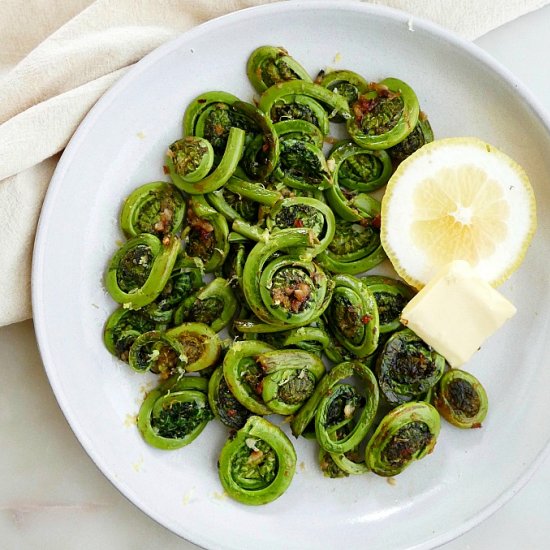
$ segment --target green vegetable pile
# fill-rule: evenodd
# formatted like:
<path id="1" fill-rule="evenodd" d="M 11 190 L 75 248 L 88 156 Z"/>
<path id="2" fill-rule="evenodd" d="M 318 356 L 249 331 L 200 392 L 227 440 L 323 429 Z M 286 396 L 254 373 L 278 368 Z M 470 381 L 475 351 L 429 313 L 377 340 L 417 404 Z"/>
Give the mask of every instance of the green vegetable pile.
<path id="1" fill-rule="evenodd" d="M 304 68 L 283 49 L 264 45 L 253 52 L 246 65 L 249 79 L 259 96 L 258 103 L 247 103 L 229 93 L 213 91 L 199 94 L 184 111 L 182 138 L 169 145 L 164 163 L 171 182 L 150 182 L 138 188 L 125 200 L 119 221 L 126 240 L 110 260 L 105 279 L 106 289 L 120 306 L 107 320 L 103 336 L 107 349 L 135 371 L 158 373 L 160 385 L 147 395 L 138 415 L 137 425 L 145 441 L 158 449 L 175 450 L 191 443 L 214 417 L 229 428 L 229 437 L 219 456 L 219 476 L 226 493 L 242 503 L 254 505 L 269 503 L 288 488 L 296 468 L 296 454 L 288 435 L 265 417 L 274 414 L 285 416 L 294 435 L 315 439 L 320 448 L 319 465 L 326 476 L 338 477 L 369 472 L 392 477 L 433 450 L 440 428 L 440 415 L 461 428 L 479 427 L 487 411 L 487 396 L 476 378 L 460 370 L 450 370 L 444 359 L 399 322 L 401 311 L 415 291 L 396 279 L 364 274 L 386 259 L 380 243 L 380 204 L 370 193 L 384 187 L 398 163 L 434 137 L 412 88 L 393 77 L 372 84 L 353 71 L 320 72 L 314 83 Z M 345 125 L 349 139 L 336 141 L 329 137 L 331 124 Z M 333 144 L 327 155 L 322 151 L 325 143 Z M 232 338 L 220 338 L 221 330 L 227 330 Z"/>

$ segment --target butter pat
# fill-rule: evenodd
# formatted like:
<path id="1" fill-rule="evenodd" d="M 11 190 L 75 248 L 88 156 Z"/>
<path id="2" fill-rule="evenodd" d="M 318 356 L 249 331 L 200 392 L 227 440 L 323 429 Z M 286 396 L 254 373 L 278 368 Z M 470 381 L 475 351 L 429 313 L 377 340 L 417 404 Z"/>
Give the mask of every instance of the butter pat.
<path id="1" fill-rule="evenodd" d="M 516 308 L 500 293 L 476 275 L 468 262 L 460 260 L 446 265 L 440 271 L 405 307 L 401 316 L 401 322 L 409 328 L 439 353 L 445 357 L 452 367 L 457 367 L 463 364 L 478 350 L 482 343 L 516 313 Z"/>

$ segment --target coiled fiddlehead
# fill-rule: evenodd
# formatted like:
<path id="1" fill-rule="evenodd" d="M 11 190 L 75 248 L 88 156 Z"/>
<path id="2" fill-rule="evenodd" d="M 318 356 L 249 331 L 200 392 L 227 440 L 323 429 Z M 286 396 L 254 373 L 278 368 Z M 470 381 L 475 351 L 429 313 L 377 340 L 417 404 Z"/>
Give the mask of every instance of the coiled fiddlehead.
<path id="1" fill-rule="evenodd" d="M 376 372 L 381 392 L 388 403 L 395 405 L 415 400 L 424 394 L 438 382 L 445 370 L 445 359 L 425 343 L 413 332 L 409 329 L 404 329 L 392 335 L 386 343 L 377 360 Z"/>
<path id="2" fill-rule="evenodd" d="M 246 148 L 242 164 L 244 170 L 247 175 L 257 181 L 263 181 L 267 179 L 273 171 L 279 160 L 279 141 L 278 136 L 270 119 L 258 108 L 251 104 L 239 101 L 234 103 L 232 108 L 242 117 L 247 119 L 247 127 L 252 129 L 255 135 Z"/>
<path id="3" fill-rule="evenodd" d="M 412 132 L 402 141 L 387 150 L 387 151 L 395 167 L 398 165 L 409 156 L 425 144 L 434 141 L 434 136 L 433 131 L 426 115 L 421 110 L 418 121 Z"/>
<path id="4" fill-rule="evenodd" d="M 219 476 L 223 487 L 228 494 L 237 501 L 250 505 L 260 505 L 268 503 L 278 498 L 286 491 L 292 480 L 296 466 L 296 455 L 293 445 L 281 429 L 259 416 L 251 416 L 244 426 L 233 437 L 228 440 L 222 449 L 219 460 Z"/>
<path id="5" fill-rule="evenodd" d="M 150 233 L 160 237 L 177 232 L 182 224 L 185 214 L 185 200 L 177 188 L 165 182 L 152 182 L 139 187 L 132 192 L 125 201 L 120 216 L 120 225 L 127 239 L 143 233 Z"/>
<path id="6" fill-rule="evenodd" d="M 288 187 L 304 191 L 321 191 L 328 188 L 332 185 L 332 180 L 325 157 L 321 149 L 309 142 L 289 138 L 281 139 L 279 163 L 274 173 L 274 177 Z"/>
<path id="7" fill-rule="evenodd" d="M 352 117 L 347 120 L 347 129 L 352 139 L 360 146 L 366 149 L 387 149 L 404 140 L 412 131 L 417 123 L 419 115 L 419 104 L 415 93 L 407 84 L 400 80 L 393 78 L 387 78 L 378 83 L 371 83 L 367 92 L 359 96 L 357 100 L 351 105 Z"/>
<path id="8" fill-rule="evenodd" d="M 237 300 L 227 280 L 218 276 L 190 299 L 185 301 L 177 310 L 175 316 L 175 321 L 178 325 L 184 321 L 192 321 L 207 324 L 214 332 L 219 332 L 229 324 L 235 315 L 237 308 Z"/>
<path id="9" fill-rule="evenodd" d="M 128 356 L 130 347 L 138 336 L 155 328 L 155 322 L 140 310 L 131 310 L 120 307 L 113 312 L 108 318 L 104 328 L 104 343 L 109 352 L 124 362 L 128 362 Z"/>
<path id="10" fill-rule="evenodd" d="M 223 374 L 230 391 L 240 403 L 254 414 L 263 415 L 271 414 L 271 410 L 267 407 L 262 398 L 262 385 L 263 373 L 261 368 L 256 361 L 257 356 L 274 350 L 271 346 L 259 341 L 245 341 L 243 342 L 235 342 L 226 354 L 223 363 Z"/>
<path id="11" fill-rule="evenodd" d="M 226 426 L 233 429 L 239 429 L 243 427 L 246 421 L 253 413 L 240 403 L 231 392 L 223 374 L 223 366 L 219 366 L 213 373 L 208 383 L 208 396 L 210 407 L 216 417 Z"/>
<path id="12" fill-rule="evenodd" d="M 112 298 L 117 302 L 123 304 L 125 308 L 138 309 L 154 301 L 162 291 L 169 278 L 177 258 L 180 247 L 180 239 L 174 236 L 165 236 L 161 242 L 156 236 L 149 234 L 142 234 L 128 240 L 114 255 L 109 264 L 105 279 L 105 286 Z"/>
<path id="13" fill-rule="evenodd" d="M 217 155 L 223 154 L 226 144 L 230 128 L 234 125 L 231 119 L 231 112 L 228 108 L 240 99 L 230 93 L 218 91 L 211 91 L 199 95 L 188 105 L 183 118 L 183 136 L 194 136 L 205 138 L 212 146 Z"/>
<path id="14" fill-rule="evenodd" d="M 366 80 L 358 74 L 353 71 L 347 70 L 339 70 L 326 73 L 322 70 L 314 81 L 318 84 L 343 97 L 350 105 L 357 101 L 358 97 L 368 89 L 368 84 Z M 334 122 L 343 122 L 344 120 L 341 116 L 336 115 L 330 119 Z"/>
<path id="15" fill-rule="evenodd" d="M 298 247 L 304 248 L 315 244 L 311 231 L 304 229 L 282 229 L 269 237 L 266 241 L 257 243 L 250 253 L 244 268 L 243 279 L 243 291 L 248 304 L 256 316 L 262 321 L 272 326 L 276 330 L 283 330 L 309 324 L 318 318 L 327 307 L 331 294 L 331 283 L 323 271 L 312 261 L 303 255 L 287 254 L 273 258 L 275 254 L 283 250 Z"/>
<path id="16" fill-rule="evenodd" d="M 197 268 L 190 268 L 180 264 L 185 263 L 180 254 L 169 279 L 164 288 L 155 301 L 145 306 L 144 311 L 150 318 L 160 324 L 166 325 L 170 325 L 174 320 L 175 313 L 180 303 L 192 295 L 203 286 L 203 282 L 201 270 Z"/>
<path id="17" fill-rule="evenodd" d="M 207 273 L 215 271 L 221 267 L 229 251 L 228 235 L 229 231 L 226 219 L 214 209 L 208 205 L 205 198 L 200 196 L 195 196 L 189 200 L 189 205 L 187 221 L 187 226 L 182 233 L 182 238 L 185 243 L 184 262 L 191 266 L 200 267 Z"/>
<path id="18" fill-rule="evenodd" d="M 261 46 L 253 51 L 248 60 L 246 69 L 247 75 L 252 85 L 257 92 L 261 93 L 273 85 L 283 82 L 293 80 L 302 80 L 311 82 L 311 78 L 305 69 L 292 57 L 288 53 L 284 48 L 271 46 Z"/>
<path id="19" fill-rule="evenodd" d="M 212 168 L 214 161 L 214 154 L 212 146 L 208 140 L 194 136 L 187 136 L 172 143 L 167 150 L 165 160 L 168 171 L 173 182 L 178 188 L 187 192 L 189 188 L 194 190 L 193 185 L 206 177 Z"/>
<path id="20" fill-rule="evenodd" d="M 326 250 L 317 256 L 317 262 L 332 273 L 342 273 L 354 275 L 368 271 L 383 261 L 386 257 L 380 241 L 379 227 L 375 227 L 376 221 L 364 223 L 351 222 L 336 220 L 336 234 Z"/>
<path id="21" fill-rule="evenodd" d="M 443 375 L 433 390 L 432 402 L 442 417 L 453 425 L 460 428 L 480 428 L 488 410 L 488 398 L 485 390 L 477 378 L 471 374 L 459 369 L 451 369 Z"/>
<path id="22" fill-rule="evenodd" d="M 186 351 L 186 347 L 175 337 L 159 331 L 150 331 L 142 334 L 135 339 L 129 350 L 128 362 L 131 368 L 137 372 L 145 372 L 149 371 L 160 374 L 161 378 L 167 378 L 178 373 L 183 374 L 188 358 Z"/>
<path id="23" fill-rule="evenodd" d="M 334 184 L 358 191 L 365 192 L 370 192 L 380 188 L 388 182 L 393 170 L 390 156 L 385 150 L 371 151 L 367 150 L 349 141 L 344 141 L 337 144 L 331 152 L 327 164 L 332 167 L 332 175 Z"/>
<path id="24" fill-rule="evenodd" d="M 324 136 L 320 128 L 307 120 L 297 119 L 291 119 L 289 120 L 282 120 L 274 124 L 274 128 L 280 139 L 295 139 L 301 141 L 308 142 L 319 148 L 322 148 L 324 140 Z"/>
<path id="25" fill-rule="evenodd" d="M 168 150 L 166 161 L 170 176 L 174 184 L 179 188 L 189 194 L 194 195 L 210 193 L 222 187 L 234 173 L 244 152 L 245 136 L 245 131 L 239 128 L 230 127 L 225 149 L 219 163 L 211 173 L 207 175 L 213 164 L 214 157 L 212 146 L 203 138 L 188 136 L 172 144 Z"/>
<path id="26" fill-rule="evenodd" d="M 293 349 L 285 349 L 262 353 L 256 359 L 263 372 L 262 387 L 262 397 L 264 402 L 272 412 L 284 415 L 295 413 L 311 395 L 320 378 L 325 374 L 325 367 L 319 357 L 306 351 Z"/>
<path id="27" fill-rule="evenodd" d="M 290 81 L 272 86 L 263 93 L 260 99 L 259 108 L 270 117 L 273 122 L 292 119 L 301 119 L 310 122 L 319 127 L 323 135 L 327 135 L 329 127 L 327 114 L 324 108 L 320 110 L 316 104 L 323 104 L 330 112 L 332 116 L 338 114 L 346 119 L 350 117 L 350 113 L 348 103 L 344 98 L 317 84 L 300 81 Z"/>
<path id="28" fill-rule="evenodd" d="M 372 371 L 362 363 L 356 361 L 342 363 L 332 368 L 318 383 L 311 397 L 294 416 L 290 424 L 293 435 L 297 437 L 301 435 L 311 421 L 315 418 L 315 429 L 317 439 L 322 448 L 328 451 L 338 453 L 344 453 L 357 446 L 366 435 L 374 419 L 378 407 L 379 399 L 378 387 Z M 342 381 L 353 376 L 357 378 L 362 395 L 352 386 L 348 384 L 341 384 Z M 348 424 L 350 429 L 342 438 L 338 439 L 334 437 L 335 432 Z M 362 406 L 361 414 L 357 415 L 356 411 Z"/>
<path id="29" fill-rule="evenodd" d="M 221 351 L 221 343 L 218 336 L 211 328 L 204 324 L 195 322 L 196 323 L 184 323 L 167 331 L 166 336 L 177 339 L 183 345 L 183 356 L 185 360 L 185 371 L 190 372 L 201 371 L 215 365 L 219 358 Z"/>
<path id="30" fill-rule="evenodd" d="M 341 380 L 353 374 L 359 378 L 364 395 L 361 395 L 355 386 L 341 383 L 331 385 L 330 392 L 325 392 L 318 405 L 315 416 L 315 428 L 317 440 L 320 446 L 327 451 L 334 453 L 343 454 L 357 448 L 361 441 L 365 438 L 377 412 L 379 398 L 376 380 L 370 369 L 361 363 L 348 364 L 344 363 L 332 369 L 331 373 L 336 369 L 334 379 Z M 339 438 L 334 437 L 335 431 L 344 426 L 353 424 L 349 432 Z M 363 407 L 361 412 L 355 421 L 357 410 Z"/>
<path id="31" fill-rule="evenodd" d="M 405 306 L 415 294 L 415 290 L 398 280 L 387 277 L 374 275 L 361 278 L 367 285 L 375 297 L 378 309 L 380 326 L 380 333 L 387 333 L 397 330 L 402 327 L 400 322 L 400 318 L 402 311 Z"/>
<path id="32" fill-rule="evenodd" d="M 399 474 L 414 462 L 431 453 L 436 443 L 440 428 L 440 420 L 439 415 L 432 405 L 420 402 L 404 404 L 392 410 L 383 418 L 372 437 L 368 442 L 365 454 L 367 465 L 371 471 L 378 475 L 387 477 Z"/>
<path id="33" fill-rule="evenodd" d="M 141 406 L 137 420 L 138 427 L 144 439 L 149 445 L 164 450 L 175 450 L 187 445 L 197 438 L 204 429 L 206 425 L 213 417 L 206 395 L 207 387 L 207 380 L 196 377 L 180 378 L 177 382 L 168 381 L 149 393 Z"/>
<path id="34" fill-rule="evenodd" d="M 272 208 L 266 221 L 267 228 L 273 233 L 280 229 L 299 228 L 305 228 L 311 230 L 315 238 L 319 242 L 313 248 L 313 254 L 317 255 L 326 249 L 332 241 L 335 233 L 336 224 L 334 214 L 328 205 L 316 199 L 307 197 L 285 198 Z"/>
<path id="35" fill-rule="evenodd" d="M 366 357 L 374 352 L 378 344 L 379 332 L 379 318 L 377 304 L 372 293 L 363 281 L 352 276 L 343 274 L 337 274 L 332 278 L 335 285 L 331 302 L 325 313 L 325 322 L 341 345 L 357 357 Z"/>

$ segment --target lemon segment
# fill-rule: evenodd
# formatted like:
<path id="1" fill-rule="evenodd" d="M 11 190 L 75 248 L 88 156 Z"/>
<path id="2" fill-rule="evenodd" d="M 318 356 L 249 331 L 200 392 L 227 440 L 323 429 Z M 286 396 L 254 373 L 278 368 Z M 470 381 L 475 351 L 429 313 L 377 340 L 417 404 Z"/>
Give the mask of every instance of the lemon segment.
<path id="1" fill-rule="evenodd" d="M 476 138 L 450 138 L 437 140 L 422 147 L 400 165 L 390 180 L 382 200 L 381 223 L 381 239 L 383 247 L 397 272 L 406 282 L 418 289 L 422 288 L 442 266 L 456 260 L 465 260 L 472 265 L 477 275 L 492 285 L 497 286 L 507 279 L 520 264 L 536 230 L 536 209 L 534 193 L 524 170 L 512 159 L 494 147 Z"/>

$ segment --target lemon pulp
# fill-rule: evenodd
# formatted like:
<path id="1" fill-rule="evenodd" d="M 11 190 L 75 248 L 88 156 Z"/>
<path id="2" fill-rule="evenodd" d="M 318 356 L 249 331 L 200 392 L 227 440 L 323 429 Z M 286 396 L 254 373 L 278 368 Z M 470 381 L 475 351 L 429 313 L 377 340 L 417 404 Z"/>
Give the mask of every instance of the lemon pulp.
<path id="1" fill-rule="evenodd" d="M 521 263 L 536 228 L 535 200 L 531 186 L 523 169 L 509 157 L 490 145 L 475 138 L 450 138 L 435 141 L 424 146 L 402 163 L 390 180 L 382 204 L 382 220 L 381 235 L 383 247 L 399 275 L 406 281 L 417 288 L 424 286 L 441 266 L 455 260 L 467 260 L 480 276 L 495 286 L 504 281 Z"/>

